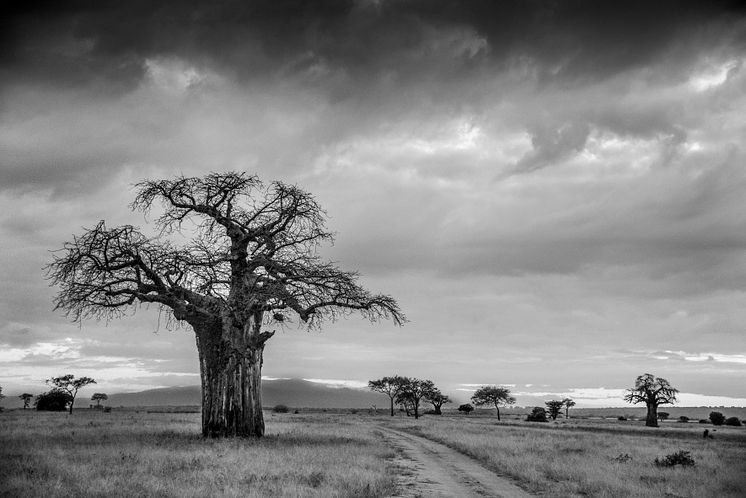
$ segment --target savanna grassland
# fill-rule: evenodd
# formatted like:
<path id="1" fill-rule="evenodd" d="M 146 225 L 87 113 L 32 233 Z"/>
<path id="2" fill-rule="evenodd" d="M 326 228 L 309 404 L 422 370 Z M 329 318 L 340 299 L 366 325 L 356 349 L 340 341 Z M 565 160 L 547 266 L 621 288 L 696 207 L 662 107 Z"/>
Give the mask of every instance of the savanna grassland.
<path id="1" fill-rule="evenodd" d="M 394 454 L 374 432 L 372 425 L 335 415 L 308 417 L 289 414 L 267 414 L 267 436 L 260 440 L 236 439 L 203 439 L 200 434 L 200 415 L 196 413 L 153 413 L 115 410 L 109 413 L 93 410 L 79 410 L 71 414 L 15 410 L 0 414 L 0 497 L 67 497 L 203 497 L 214 496 L 269 497 L 377 497 L 391 495 L 394 490 L 394 479 L 387 466 Z"/>
<path id="2" fill-rule="evenodd" d="M 388 423 L 402 430 L 440 442 L 471 456 L 498 473 L 515 479 L 523 488 L 542 496 L 563 497 L 705 497 L 746 497 L 746 427 L 715 427 L 711 425 L 666 423 L 659 428 L 647 428 L 642 421 L 559 420 L 555 423 L 534 423 L 515 420 L 499 422 L 490 417 L 441 417 L 436 423 L 417 423 L 401 418 Z M 694 466 L 657 467 L 654 460 L 682 450 L 690 453 L 695 462 Z M 712 439 L 702 437 L 704 427 L 715 433 Z"/>
<path id="3" fill-rule="evenodd" d="M 594 421 L 573 419 L 547 423 L 532 423 L 514 420 L 499 422 L 493 417 L 455 414 L 414 419 L 359 412 L 280 414 L 266 412 L 267 436 L 260 440 L 232 439 L 201 439 L 199 413 L 156 413 L 115 409 L 110 413 L 81 409 L 72 414 L 13 410 L 0 414 L 0 496 L 43 496 L 47 497 L 128 496 L 198 497 L 207 496 L 290 497 L 384 497 L 396 494 L 398 468 L 393 464 L 395 453 L 381 433 L 386 426 L 439 442 L 468 455 L 538 496 L 567 497 L 746 497 L 746 427 L 718 427 L 714 439 L 702 439 L 703 426 L 712 431 L 712 425 L 667 423 L 661 428 L 645 428 L 641 422 Z M 654 459 L 682 450 L 691 452 L 695 466 L 665 468 L 654 466 Z"/>

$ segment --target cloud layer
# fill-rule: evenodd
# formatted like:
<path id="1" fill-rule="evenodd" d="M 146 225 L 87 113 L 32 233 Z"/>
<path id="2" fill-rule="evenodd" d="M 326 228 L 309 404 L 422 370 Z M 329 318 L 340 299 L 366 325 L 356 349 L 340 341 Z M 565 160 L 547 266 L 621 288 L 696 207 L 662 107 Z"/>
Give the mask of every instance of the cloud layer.
<path id="1" fill-rule="evenodd" d="M 402 331 L 351 321 L 329 325 L 321 335 L 288 329 L 269 345 L 265 370 L 268 375 L 357 380 L 395 373 L 431 377 L 442 383 L 548 383 L 558 389 L 629 386 L 639 374 L 650 370 L 693 392 L 742 398 L 746 393 L 734 379 L 746 372 L 742 358 L 746 353 L 743 283 L 746 279 L 746 184 L 743 110 L 746 106 L 746 16 L 738 2 L 555 2 L 326 1 L 318 2 L 160 2 L 105 2 L 25 3 L 0 20 L 0 235 L 4 242 L 0 265 L 7 285 L 0 289 L 0 342 L 19 359 L 0 370 L 3 383 L 24 365 L 22 385 L 60 370 L 117 363 L 108 378 L 137 377 L 161 386 L 197 372 L 189 335 L 172 350 L 157 346 L 155 312 L 146 312 L 108 327 L 93 322 L 77 329 L 49 309 L 54 290 L 46 287 L 42 269 L 52 249 L 94 222 L 146 224 L 126 208 L 132 197 L 129 185 L 141 179 L 236 169 L 297 183 L 317 195 L 339 240 L 326 254 L 344 267 L 361 269 L 370 288 L 395 294 L 412 320 Z"/>

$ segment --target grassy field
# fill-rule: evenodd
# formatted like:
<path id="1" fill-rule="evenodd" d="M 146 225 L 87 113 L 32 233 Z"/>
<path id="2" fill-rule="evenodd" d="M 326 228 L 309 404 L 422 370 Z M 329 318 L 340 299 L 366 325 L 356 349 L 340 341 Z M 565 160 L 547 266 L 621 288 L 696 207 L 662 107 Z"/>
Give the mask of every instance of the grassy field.
<path id="1" fill-rule="evenodd" d="M 116 409 L 109 413 L 80 409 L 72 415 L 15 410 L 0 414 L 0 496 L 43 496 L 47 497 L 130 496 L 195 497 L 199 496 L 360 497 L 385 497 L 395 493 L 396 469 L 392 464 L 394 454 L 379 435 L 378 427 L 387 425 L 446 444 L 479 460 L 502 475 L 508 475 L 539 496 L 566 497 L 746 497 L 746 427 L 719 427 L 713 439 L 702 439 L 702 424 L 670 424 L 658 429 L 645 428 L 641 422 L 573 420 L 542 424 L 512 421 L 498 423 L 493 417 L 456 415 L 426 416 L 418 420 L 359 412 L 267 414 L 267 437 L 261 440 L 203 440 L 199 435 L 199 413 L 157 413 Z M 680 450 L 689 451 L 697 464 L 693 467 L 658 468 L 653 461 Z"/>
<path id="2" fill-rule="evenodd" d="M 702 438 L 702 428 L 715 429 L 712 425 L 688 424 L 668 424 L 660 428 L 645 428 L 643 422 L 625 422 L 590 420 L 571 420 L 554 423 L 534 423 L 514 421 L 498 423 L 493 417 L 442 417 L 437 423 L 419 422 L 399 418 L 388 423 L 397 428 L 444 443 L 479 460 L 499 473 L 513 477 L 526 489 L 541 495 L 556 497 L 706 497 L 746 497 L 746 427 L 717 427 L 712 440 Z M 653 461 L 682 450 L 689 451 L 696 463 L 693 467 L 660 468 Z"/>
<path id="3" fill-rule="evenodd" d="M 218 496 L 267 497 L 379 497 L 393 494 L 394 480 L 387 466 L 394 453 L 374 434 L 371 426 L 337 416 L 304 417 L 290 414 L 274 415 L 267 412 L 267 437 L 261 440 L 203 440 L 200 435 L 199 414 L 153 413 L 115 410 L 110 413 L 78 409 L 73 415 L 17 410 L 0 414 L 0 497 L 80 497 L 99 496 L 122 497 L 197 497 Z"/>

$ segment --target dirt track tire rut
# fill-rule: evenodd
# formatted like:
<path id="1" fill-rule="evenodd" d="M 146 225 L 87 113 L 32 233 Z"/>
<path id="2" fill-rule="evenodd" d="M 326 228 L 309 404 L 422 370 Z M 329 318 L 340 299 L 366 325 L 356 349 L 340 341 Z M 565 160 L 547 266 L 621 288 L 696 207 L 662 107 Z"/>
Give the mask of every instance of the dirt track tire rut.
<path id="1" fill-rule="evenodd" d="M 399 492 L 393 496 L 398 498 L 431 497 L 451 497 L 468 498 L 475 497 L 514 498 L 529 498 L 533 496 L 509 480 L 498 475 L 488 469 L 476 460 L 440 443 L 396 429 L 380 426 L 385 439 L 399 452 L 395 464 L 400 470 Z"/>

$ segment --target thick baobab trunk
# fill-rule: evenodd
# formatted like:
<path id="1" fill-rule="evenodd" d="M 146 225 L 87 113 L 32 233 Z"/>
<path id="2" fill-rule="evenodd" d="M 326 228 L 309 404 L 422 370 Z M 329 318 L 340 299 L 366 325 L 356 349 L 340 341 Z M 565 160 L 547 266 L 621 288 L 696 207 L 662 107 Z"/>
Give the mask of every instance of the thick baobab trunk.
<path id="1" fill-rule="evenodd" d="M 647 404 L 646 427 L 658 427 L 657 405 L 654 403 L 649 403 Z"/>
<path id="2" fill-rule="evenodd" d="M 218 322 L 211 325 L 195 328 L 200 362 L 202 393 L 202 434 L 206 437 L 262 437 L 265 429 L 262 408 L 261 377 L 264 343 L 258 334 L 252 334 L 253 337 L 230 336 Z"/>

